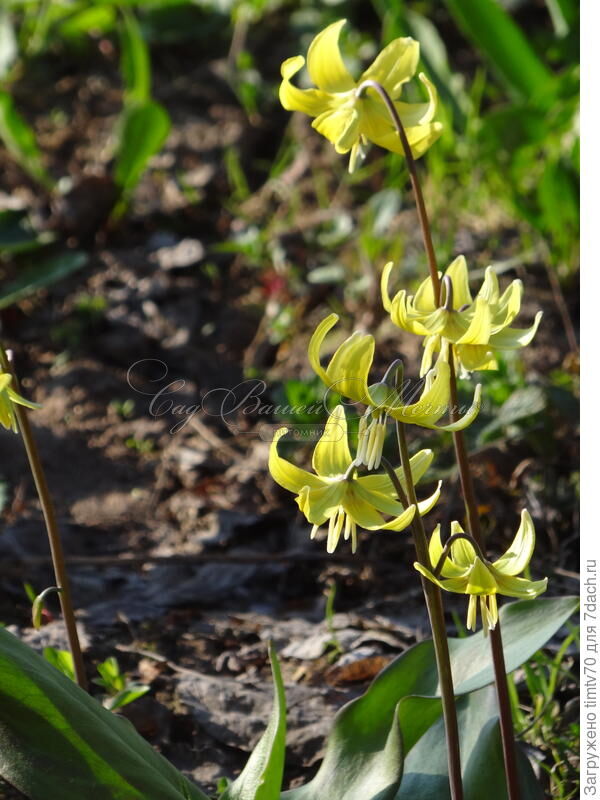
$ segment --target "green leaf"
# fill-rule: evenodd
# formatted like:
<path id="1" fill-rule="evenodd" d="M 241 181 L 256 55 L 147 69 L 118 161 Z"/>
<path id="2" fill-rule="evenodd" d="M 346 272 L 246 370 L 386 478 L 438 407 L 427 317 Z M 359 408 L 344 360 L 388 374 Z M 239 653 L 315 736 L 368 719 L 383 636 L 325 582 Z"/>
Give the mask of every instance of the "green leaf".
<path id="1" fill-rule="evenodd" d="M 73 659 L 72 655 L 69 651 L 57 649 L 53 647 L 45 647 L 43 650 L 43 656 L 46 661 L 62 674 L 72 681 L 75 681 L 75 673 Z"/>
<path id="2" fill-rule="evenodd" d="M 306 785 L 284 792 L 281 796 L 282 800 L 382 800 L 392 800 L 400 784 L 403 767 L 402 741 L 396 707 L 390 709 L 390 692 L 377 683 L 377 678 L 363 696 L 344 706 L 335 717 L 333 730 L 328 739 L 325 757 L 315 777 Z"/>
<path id="3" fill-rule="evenodd" d="M 463 129 L 465 121 L 470 109 L 470 101 L 464 86 L 464 77 L 451 70 L 448 59 L 446 46 L 436 27 L 429 18 L 415 11 L 407 9 L 405 13 L 407 26 L 410 33 L 420 44 L 421 57 L 425 65 L 428 75 L 440 93 L 442 100 L 452 106 L 453 116 L 459 129 Z"/>
<path id="4" fill-rule="evenodd" d="M 267 728 L 248 760 L 241 774 L 227 789 L 219 800 L 279 800 L 283 775 L 285 752 L 286 720 L 286 703 L 284 686 L 275 649 L 271 643 L 269 649 L 275 692 L 274 705 Z"/>
<path id="5" fill-rule="evenodd" d="M 517 95 L 532 100 L 537 95 L 541 95 L 553 81 L 553 76 L 532 48 L 522 31 L 496 0 L 444 0 L 458 25 L 466 35 L 482 52 L 486 59 L 490 62 L 506 83 Z"/>
<path id="6" fill-rule="evenodd" d="M 0 774 L 32 800 L 46 800 L 55 796 L 59 786 L 61 800 L 80 800 L 85 796 L 97 800 L 208 800 L 207 796 L 189 782 L 139 735 L 128 721 L 111 713 L 7 631 L 0 629 Z"/>
<path id="7" fill-rule="evenodd" d="M 34 131 L 17 111 L 12 98 L 8 92 L 0 90 L 0 137 L 10 154 L 29 175 L 47 189 L 52 188 L 53 183 L 43 166 L 40 152 L 37 146 Z"/>
<path id="8" fill-rule="evenodd" d="M 150 100 L 151 88 L 151 67 L 148 49 L 135 15 L 127 8 L 122 9 L 123 19 L 120 29 L 121 55 L 121 70 L 126 89 L 127 100 L 144 103 Z"/>
<path id="9" fill-rule="evenodd" d="M 547 407 L 547 399 L 544 390 L 538 386 L 529 386 L 515 390 L 503 404 L 496 414 L 493 420 L 481 430 L 478 436 L 478 441 L 483 443 L 488 440 L 493 433 L 526 418 L 539 413 Z"/>
<path id="10" fill-rule="evenodd" d="M 392 800 L 396 796 L 402 775 L 402 749 L 407 754 L 441 715 L 433 643 L 429 640 L 415 645 L 396 659 L 378 675 L 364 695 L 343 707 L 335 717 L 332 732 L 328 738 L 324 759 L 315 777 L 305 786 L 283 793 L 284 800 Z M 500 610 L 506 666 L 509 672 L 517 668 L 547 642 L 577 608 L 579 598 L 540 598 L 506 604 Z M 493 682 L 494 676 L 489 643 L 480 632 L 467 638 L 458 639 L 450 638 L 449 643 L 456 694 L 460 695 L 476 691 Z"/>
<path id="11" fill-rule="evenodd" d="M 119 147 L 117 153 L 114 174 L 115 181 L 125 195 L 131 192 L 139 180 L 150 158 L 162 148 L 170 129 L 170 119 L 164 108 L 153 100 L 140 104 L 126 105 L 123 116 Z"/>
<path id="12" fill-rule="evenodd" d="M 58 25 L 58 35 L 63 38 L 69 39 L 70 38 L 75 39 L 87 36 L 92 32 L 101 34 L 110 32 L 113 29 L 115 21 L 115 8 L 107 4 L 93 6 L 70 14 Z"/>
<path id="13" fill-rule="evenodd" d="M 105 700 L 104 705 L 110 711 L 114 711 L 131 703 L 143 696 L 150 690 L 150 686 L 142 684 L 134 684 L 130 684 L 124 689 L 120 691 L 113 697 Z"/>
<path id="14" fill-rule="evenodd" d="M 21 300 L 41 288 L 55 283 L 70 274 L 84 267 L 88 261 L 88 255 L 80 251 L 67 251 L 59 254 L 38 259 L 35 264 L 23 270 L 18 278 L 4 286 L 0 295 L 0 309 L 5 308 Z"/>
<path id="15" fill-rule="evenodd" d="M 116 657 L 110 657 L 97 665 L 97 670 L 101 677 L 93 679 L 93 682 L 105 688 L 110 693 L 116 694 L 125 689 L 125 676 L 121 671 Z"/>
<path id="16" fill-rule="evenodd" d="M 27 211 L 7 209 L 0 211 L 0 255 L 19 253 L 37 249 L 53 238 L 46 233 L 39 237 L 29 222 Z"/>
<path id="17" fill-rule="evenodd" d="M 464 793 L 466 798 L 485 798 L 489 800 L 507 800 L 507 794 L 495 692 L 494 687 L 487 687 L 462 697 L 457 702 L 457 712 L 460 743 Z M 445 734 L 443 721 L 440 717 L 437 722 L 429 729 L 407 756 L 404 777 L 395 800 L 451 800 L 447 772 Z M 543 800 L 543 792 L 524 753 L 518 747 L 517 760 L 522 796 L 528 800 Z"/>

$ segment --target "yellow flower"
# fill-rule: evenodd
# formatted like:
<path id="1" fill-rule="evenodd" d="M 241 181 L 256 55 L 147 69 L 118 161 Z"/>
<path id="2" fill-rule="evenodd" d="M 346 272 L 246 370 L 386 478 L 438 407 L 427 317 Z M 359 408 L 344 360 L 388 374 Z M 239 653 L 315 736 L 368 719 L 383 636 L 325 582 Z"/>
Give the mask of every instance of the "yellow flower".
<path id="1" fill-rule="evenodd" d="M 431 367 L 434 354 L 439 350 L 444 339 L 453 344 L 462 373 L 478 370 L 497 369 L 495 351 L 519 349 L 529 344 L 535 335 L 543 313 L 539 311 L 532 326 L 526 329 L 511 328 L 510 325 L 520 311 L 523 288 L 521 280 L 514 280 L 501 295 L 497 277 L 492 267 L 486 269 L 484 281 L 474 301 L 469 288 L 469 277 L 465 256 L 459 256 L 448 267 L 442 279 L 442 305 L 436 305 L 431 276 L 422 282 L 414 297 L 402 289 L 391 299 L 388 290 L 389 275 L 394 265 L 390 262 L 384 268 L 381 283 L 383 304 L 395 325 L 407 331 L 425 337 L 421 375 L 425 375 Z"/>
<path id="2" fill-rule="evenodd" d="M 547 578 L 536 581 L 515 577 L 527 567 L 532 556 L 535 544 L 535 531 L 532 519 L 527 510 L 522 510 L 521 524 L 510 547 L 500 558 L 493 562 L 480 558 L 469 541 L 460 537 L 450 545 L 451 557 L 446 558 L 440 571 L 440 578 L 436 577 L 428 568 L 417 562 L 414 566 L 420 573 L 446 591 L 461 593 L 470 595 L 467 619 L 467 629 L 474 630 L 476 625 L 477 601 L 479 597 L 484 633 L 494 628 L 498 620 L 497 594 L 531 600 L 547 589 Z M 439 524 L 432 535 L 429 545 L 429 557 L 434 570 L 440 559 L 443 550 Z M 464 532 L 458 522 L 452 522 L 451 535 Z"/>
<path id="3" fill-rule="evenodd" d="M 445 425 L 436 425 L 440 418 L 446 413 L 450 400 L 450 370 L 447 360 L 447 352 L 443 351 L 434 368 L 428 371 L 420 398 L 412 403 L 405 403 L 399 391 L 382 382 L 369 385 L 368 380 L 374 354 L 375 343 L 372 335 L 355 332 L 338 347 L 325 369 L 321 364 L 321 348 L 326 335 L 339 319 L 338 315 L 332 313 L 318 325 L 310 341 L 308 350 L 309 360 L 313 368 L 326 385 L 341 395 L 370 407 L 361 421 L 359 431 L 358 463 L 366 463 L 371 468 L 379 466 L 383 445 L 387 415 L 399 421 L 428 428 L 449 431 L 461 430 L 469 425 L 477 415 L 480 409 L 481 385 L 477 385 L 472 406 L 459 421 Z"/>
<path id="4" fill-rule="evenodd" d="M 385 47 L 356 83 L 343 62 L 338 43 L 340 32 L 346 21 L 341 20 L 328 26 L 315 37 L 308 50 L 306 63 L 310 78 L 317 88 L 302 90 L 291 84 L 291 78 L 304 66 L 305 60 L 301 55 L 286 60 L 281 67 L 282 81 L 279 92 L 280 101 L 286 110 L 301 111 L 315 118 L 312 124 L 315 129 L 333 143 L 338 154 L 351 151 L 349 172 L 353 171 L 363 146 L 369 141 L 397 153 L 403 153 L 402 146 L 384 103 L 375 90 L 368 88 L 359 98 L 357 91 L 362 82 L 369 80 L 377 81 L 384 88 L 392 100 L 404 126 L 407 138 L 415 158 L 420 157 L 441 134 L 443 124 L 433 121 L 437 105 L 436 91 L 424 74 L 418 74 L 427 91 L 429 101 L 422 103 L 407 103 L 399 101 L 403 86 L 415 75 L 419 59 L 419 43 L 410 38 L 398 38 Z"/>
<path id="5" fill-rule="evenodd" d="M 274 480 L 284 488 L 297 494 L 296 502 L 312 526 L 311 538 L 315 538 L 318 528 L 328 521 L 327 552 L 333 553 L 341 536 L 352 541 L 352 553 L 357 549 L 357 527 L 369 530 L 404 530 L 412 521 L 417 507 L 411 505 L 406 508 L 395 497 L 396 493 L 388 474 L 356 476 L 356 465 L 350 454 L 346 418 L 343 406 L 339 405 L 332 412 L 314 449 L 312 463 L 314 473 L 300 468 L 278 455 L 278 441 L 287 431 L 286 427 L 278 430 L 270 447 L 269 469 Z M 429 450 L 422 450 L 410 459 L 414 482 L 421 478 L 432 461 L 433 453 Z M 419 514 L 426 514 L 438 501 L 441 483 L 434 494 L 418 504 Z M 395 472 L 406 492 L 406 485 L 403 470 L 399 467 Z M 382 514 L 390 515 L 394 518 L 386 522 Z"/>
<path id="6" fill-rule="evenodd" d="M 25 399 L 11 388 L 12 376 L 8 373 L 0 373 L 0 424 L 7 429 L 11 429 L 16 433 L 18 433 L 17 421 L 13 405 L 18 404 L 32 409 L 36 409 L 40 408 L 39 404 L 34 403 Z"/>

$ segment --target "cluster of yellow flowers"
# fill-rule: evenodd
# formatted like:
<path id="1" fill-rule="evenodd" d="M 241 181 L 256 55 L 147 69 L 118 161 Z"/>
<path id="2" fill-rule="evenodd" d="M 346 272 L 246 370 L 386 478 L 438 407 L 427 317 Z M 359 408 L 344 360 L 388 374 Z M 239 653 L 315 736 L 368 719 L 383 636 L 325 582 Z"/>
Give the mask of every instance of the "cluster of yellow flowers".
<path id="1" fill-rule="evenodd" d="M 279 429 L 270 448 L 269 467 L 274 480 L 297 496 L 297 503 L 312 526 L 311 538 L 328 522 L 327 551 L 333 553 L 342 535 L 351 540 L 353 553 L 357 547 L 357 529 L 402 531 L 408 527 L 416 514 L 426 515 L 440 499 L 440 485 L 431 496 L 411 506 L 406 499 L 406 477 L 401 467 L 394 471 L 405 496 L 401 497 L 389 474 L 373 472 L 381 466 L 388 418 L 426 428 L 458 432 L 474 421 L 481 407 L 481 385 L 476 386 L 471 407 L 459 420 L 438 424 L 450 407 L 452 362 L 464 377 L 472 371 L 496 369 L 496 352 L 521 348 L 533 339 L 542 315 L 538 313 L 532 326 L 523 330 L 510 327 L 520 310 L 523 285 L 516 279 L 501 294 L 496 274 L 490 266 L 476 298 L 472 297 L 466 259 L 459 255 L 439 278 L 442 296 L 438 298 L 431 276 L 424 281 L 413 296 L 403 289 L 391 298 L 388 288 L 392 264 L 384 266 L 381 287 L 383 305 L 395 326 L 423 338 L 424 352 L 419 376 L 424 379 L 419 396 L 405 403 L 402 389 L 396 386 L 394 364 L 380 382 L 368 383 L 375 352 L 375 340 L 371 334 L 355 332 L 337 348 L 324 367 L 320 359 L 326 336 L 339 319 L 335 313 L 328 316 L 315 329 L 308 348 L 309 363 L 325 385 L 343 397 L 367 407 L 359 422 L 357 451 L 351 456 L 344 406 L 338 405 L 329 417 L 313 455 L 313 473 L 299 468 L 278 455 L 278 442 L 288 429 Z M 302 55 L 286 60 L 282 66 L 281 102 L 286 109 L 303 111 L 314 117 L 313 127 L 331 141 L 339 153 L 351 152 L 351 172 L 368 141 L 399 153 L 403 149 L 382 98 L 371 90 L 358 91 L 365 81 L 377 82 L 386 91 L 402 121 L 414 156 L 419 157 L 440 135 L 442 125 L 434 120 L 437 101 L 435 90 L 424 75 L 418 76 L 428 92 L 428 102 L 411 104 L 398 101 L 402 88 L 415 74 L 419 58 L 419 44 L 410 38 L 397 39 L 386 47 L 356 83 L 346 69 L 337 44 L 344 20 L 329 26 L 314 39 L 307 54 L 308 74 L 317 88 L 300 90 L 290 80 L 305 65 Z M 533 581 L 516 577 L 526 569 L 534 550 L 535 532 L 530 515 L 524 510 L 520 527 L 509 549 L 497 560 L 490 563 L 470 541 L 457 522 L 452 523 L 449 556 L 443 549 L 439 524 L 429 540 L 430 567 L 417 563 L 415 569 L 445 590 L 470 595 L 467 627 L 475 628 L 478 597 L 485 631 L 495 627 L 498 617 L 496 594 L 532 599 L 545 590 L 547 580 Z M 423 477 L 434 456 L 430 450 L 422 450 L 410 460 L 413 483 Z M 371 474 L 359 474 L 360 468 Z"/>

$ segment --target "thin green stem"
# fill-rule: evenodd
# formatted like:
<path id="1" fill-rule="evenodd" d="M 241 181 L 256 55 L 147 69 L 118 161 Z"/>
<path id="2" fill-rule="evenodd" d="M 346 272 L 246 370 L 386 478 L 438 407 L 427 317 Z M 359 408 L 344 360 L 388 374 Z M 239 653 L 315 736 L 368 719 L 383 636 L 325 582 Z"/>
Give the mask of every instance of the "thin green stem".
<path id="1" fill-rule="evenodd" d="M 452 800 L 462 800 L 463 796 L 460 757 L 460 744 L 453 681 L 441 593 L 440 588 L 421 576 L 421 582 L 425 598 L 431 626 L 441 694 L 447 748 L 449 780 Z M 407 490 L 406 494 L 410 504 L 414 504 L 416 509 L 412 527 L 414 544 L 418 560 L 427 568 L 431 568 L 426 534 L 423 522 L 418 510 L 417 499 L 403 422 L 396 422 L 396 426 L 399 449 Z"/>
<path id="2" fill-rule="evenodd" d="M 46 526 L 56 581 L 57 585 L 60 589 L 59 596 L 62 612 L 65 623 L 69 647 L 72 656 L 76 680 L 80 687 L 87 691 L 87 679 L 76 625 L 64 555 L 53 503 L 28 417 L 26 408 L 15 403 L 14 410 L 38 494 Z M 20 390 L 15 371 L 3 348 L 0 345 L 0 358 L 4 370 L 12 374 L 15 392 Z"/>

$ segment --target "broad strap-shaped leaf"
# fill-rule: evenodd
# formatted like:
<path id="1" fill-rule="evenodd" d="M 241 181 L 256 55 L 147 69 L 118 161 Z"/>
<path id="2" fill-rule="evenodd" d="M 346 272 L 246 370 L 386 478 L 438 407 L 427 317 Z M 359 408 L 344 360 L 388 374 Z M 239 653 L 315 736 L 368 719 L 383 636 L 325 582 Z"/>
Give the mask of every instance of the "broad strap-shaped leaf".
<path id="1" fill-rule="evenodd" d="M 243 771 L 221 796 L 220 800 L 276 800 L 280 797 L 285 755 L 286 719 L 286 709 L 285 690 L 275 649 L 271 643 L 269 650 L 275 693 L 273 708 L 267 728 L 249 758 Z"/>
<path id="2" fill-rule="evenodd" d="M 491 687 L 486 687 L 458 699 L 457 704 L 458 725 L 460 736 L 464 794 L 466 798 L 484 798 L 488 800 L 507 800 L 507 796 L 495 690 Z M 406 758 L 404 777 L 395 800 L 447 800 L 451 798 L 447 774 L 446 745 L 443 721 L 440 717 L 433 726 L 425 733 Z M 517 748 L 517 760 L 522 796 L 528 800 L 543 800 L 543 794 L 530 764 L 522 750 Z"/>
<path id="3" fill-rule="evenodd" d="M 365 694 L 343 707 L 336 716 L 333 730 L 328 740 L 325 758 L 316 776 L 309 784 L 283 793 L 282 800 L 380 800 L 393 800 L 402 779 L 403 763 L 402 741 L 396 708 L 392 711 L 391 720 L 378 706 L 379 694 L 377 690 L 370 693 L 374 683 Z"/>
<path id="4" fill-rule="evenodd" d="M 326 747 L 325 757 L 314 779 L 305 786 L 283 793 L 285 800 L 386 800 L 395 799 L 402 773 L 402 751 L 408 753 L 441 716 L 441 702 L 438 695 L 437 673 L 432 642 L 428 640 L 415 645 L 396 659 L 378 675 L 364 695 L 343 707 L 336 716 Z M 577 609 L 578 597 L 540 598 L 506 604 L 500 611 L 507 671 L 512 671 L 528 659 L 550 639 Z M 494 676 L 489 645 L 481 632 L 467 638 L 449 640 L 456 694 L 460 695 L 479 690 L 493 682 Z M 417 800 L 423 800 L 431 795 L 419 795 Z M 401 738 L 397 731 L 397 720 L 400 726 Z"/>
<path id="5" fill-rule="evenodd" d="M 106 710 L 95 700 L 14 636 L 0 628 L 0 774 L 32 800 L 45 800 L 59 796 L 63 800 L 79 800 L 92 797 L 96 800 L 210 800 L 142 738 L 128 721 Z"/>

